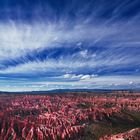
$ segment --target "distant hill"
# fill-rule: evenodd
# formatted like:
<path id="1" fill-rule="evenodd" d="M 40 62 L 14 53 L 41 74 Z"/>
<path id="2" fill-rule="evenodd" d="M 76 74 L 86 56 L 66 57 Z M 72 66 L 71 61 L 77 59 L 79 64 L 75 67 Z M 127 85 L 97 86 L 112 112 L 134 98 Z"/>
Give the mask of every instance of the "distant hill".
<path id="1" fill-rule="evenodd" d="M 136 92 L 140 91 L 139 89 L 116 89 L 118 90 L 114 89 L 54 89 L 56 90 L 41 91 L 26 91 L 14 92 L 0 91 L 0 94 L 54 94 L 58 93 L 56 94 L 63 93 L 77 93 L 81 92 L 85 93 L 83 92 L 90 93 L 99 93 L 97 92 L 102 93 L 110 93 L 114 91 L 123 91 Z"/>

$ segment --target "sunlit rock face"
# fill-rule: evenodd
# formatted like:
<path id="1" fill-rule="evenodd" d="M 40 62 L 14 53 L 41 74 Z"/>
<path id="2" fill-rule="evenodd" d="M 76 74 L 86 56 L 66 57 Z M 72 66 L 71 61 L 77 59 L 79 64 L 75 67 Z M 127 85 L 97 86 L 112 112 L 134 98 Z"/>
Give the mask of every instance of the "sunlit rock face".
<path id="1" fill-rule="evenodd" d="M 140 138 L 140 128 L 137 128 L 133 129 L 129 131 L 122 133 L 120 133 L 115 135 L 109 136 L 105 136 L 104 138 L 100 138 L 100 140 L 126 140 L 124 139 L 132 140 L 130 139 L 139 140 Z"/>
<path id="2" fill-rule="evenodd" d="M 75 140 L 85 138 L 90 134 L 92 138 L 97 139 L 97 135 L 101 140 L 115 140 L 115 138 L 123 138 L 134 137 L 134 139 L 138 137 L 139 129 L 132 130 L 125 133 L 121 133 L 116 135 L 111 134 L 116 124 L 122 123 L 122 126 L 120 126 L 120 132 L 124 125 L 128 127 L 127 130 L 130 128 L 129 124 L 137 126 L 138 122 L 131 116 L 134 114 L 138 115 L 140 107 L 140 98 L 139 94 L 133 93 L 134 94 L 126 93 L 119 93 L 112 93 L 105 94 L 97 93 L 98 94 L 92 93 L 91 94 L 85 93 L 73 93 L 53 95 L 0 95 L 0 139 L 3 140 L 11 139 L 14 140 L 20 140 L 24 139 L 31 140 L 44 140 L 48 139 L 53 140 L 68 140 L 66 139 Z M 107 129 L 112 130 L 112 131 L 102 132 L 98 134 L 98 131 L 107 125 Z M 110 135 L 105 135 L 109 132 Z M 126 125 L 124 119 L 128 124 Z M 127 114 L 131 113 L 131 115 Z"/>

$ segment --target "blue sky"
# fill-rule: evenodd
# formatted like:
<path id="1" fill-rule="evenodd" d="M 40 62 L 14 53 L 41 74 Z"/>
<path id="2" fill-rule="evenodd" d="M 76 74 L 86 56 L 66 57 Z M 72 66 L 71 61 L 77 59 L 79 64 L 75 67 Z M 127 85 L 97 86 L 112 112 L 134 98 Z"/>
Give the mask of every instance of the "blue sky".
<path id="1" fill-rule="evenodd" d="M 139 0 L 115 0 L 117 1 L 109 0 L 21 0 L 1 0 L 0 3 L 0 91 L 21 91 L 44 90 L 70 88 L 74 89 L 79 88 L 100 88 L 105 89 L 134 88 L 140 88 L 140 4 Z"/>

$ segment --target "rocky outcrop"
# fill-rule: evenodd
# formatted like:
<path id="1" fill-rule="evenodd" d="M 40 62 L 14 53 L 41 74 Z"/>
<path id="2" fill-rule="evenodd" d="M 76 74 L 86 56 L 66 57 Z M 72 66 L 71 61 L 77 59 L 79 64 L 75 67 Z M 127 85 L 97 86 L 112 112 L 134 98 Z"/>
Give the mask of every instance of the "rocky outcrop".
<path id="1" fill-rule="evenodd" d="M 11 97 L 3 96 L 0 100 L 0 140 L 46 140 L 59 140 L 68 139 L 75 140 L 80 138 L 84 132 L 85 127 L 90 123 L 102 121 L 108 117 L 112 116 L 115 113 L 119 113 L 122 109 L 127 108 L 125 109 L 131 110 L 138 111 L 140 107 L 140 98 L 135 99 L 131 98 L 119 97 L 118 98 L 114 97 L 100 96 L 99 97 L 93 96 L 87 96 L 65 95 L 42 96 L 36 95 L 22 95 L 16 96 Z"/>

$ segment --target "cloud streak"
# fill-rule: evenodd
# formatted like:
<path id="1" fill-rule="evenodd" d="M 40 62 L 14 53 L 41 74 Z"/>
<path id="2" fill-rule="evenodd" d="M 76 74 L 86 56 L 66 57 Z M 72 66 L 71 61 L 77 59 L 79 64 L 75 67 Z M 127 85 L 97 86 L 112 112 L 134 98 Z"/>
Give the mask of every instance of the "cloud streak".
<path id="1" fill-rule="evenodd" d="M 32 5 L 31 14 L 28 10 L 28 4 L 23 1 L 23 4 L 19 3 L 11 5 L 10 1 L 6 6 L 16 18 L 13 18 L 11 14 L 4 9 L 4 0 L 1 4 L 5 17 L 0 16 L 0 82 L 1 84 L 5 78 L 5 81 L 14 80 L 17 85 L 13 85 L 16 90 L 20 87 L 21 89 L 24 84 L 23 78 L 27 79 L 30 84 L 33 80 L 37 81 L 41 79 L 51 83 L 52 85 L 48 88 L 75 88 L 79 88 L 84 86 L 85 84 L 87 88 L 98 87 L 102 88 L 109 87 L 130 87 L 135 84 L 135 87 L 140 87 L 139 83 L 136 77 L 140 78 L 140 64 L 139 60 L 140 56 L 140 30 L 139 26 L 140 22 L 140 15 L 138 5 L 140 4 L 137 0 L 130 3 L 128 0 L 123 1 L 117 1 L 113 3 L 110 0 L 106 2 L 100 1 L 94 1 L 90 0 L 88 3 L 82 0 L 80 4 L 77 0 L 70 3 L 68 1 L 60 3 L 55 2 L 54 3 L 42 1 L 42 3 L 38 1 L 31 3 Z M 42 89 L 46 90 L 48 87 L 41 85 L 28 85 L 31 87 L 26 86 L 22 89 L 26 90 L 37 89 Z M 130 80 L 126 81 L 124 80 L 120 81 L 119 78 L 125 79 L 126 77 Z M 23 82 L 22 86 L 18 85 L 19 80 Z M 48 9 L 48 11 L 41 11 L 44 9 Z M 8 87 L 13 86 L 8 84 Z M 132 13 L 128 11 L 133 10 Z M 17 10 L 18 5 L 20 8 Z M 37 10 L 38 14 L 34 11 Z M 63 5 L 61 8 L 60 4 Z M 2 83 L 1 87 L 4 86 Z M 92 81 L 94 85 L 93 87 Z"/>

